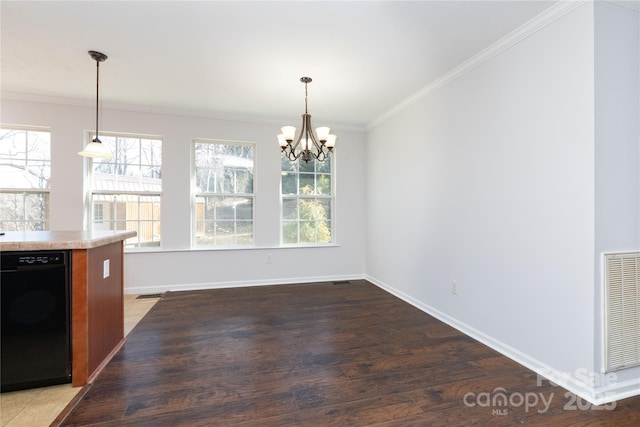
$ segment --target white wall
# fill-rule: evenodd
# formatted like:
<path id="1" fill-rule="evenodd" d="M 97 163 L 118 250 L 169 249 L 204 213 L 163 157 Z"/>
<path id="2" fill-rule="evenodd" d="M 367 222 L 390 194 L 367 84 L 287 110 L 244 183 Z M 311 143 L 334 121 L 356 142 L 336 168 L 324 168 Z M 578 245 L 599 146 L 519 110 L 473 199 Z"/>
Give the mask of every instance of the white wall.
<path id="1" fill-rule="evenodd" d="M 595 172 L 595 195 L 596 199 L 595 220 L 595 255 L 596 313 L 594 317 L 596 337 L 596 367 L 603 364 L 602 326 L 602 304 L 604 300 L 602 289 L 602 252 L 640 251 L 640 11 L 605 2 L 596 2 L 595 7 L 595 118 L 596 153 Z M 615 372 L 619 383 L 629 382 L 629 389 L 640 393 L 640 367 Z"/>
<path id="2" fill-rule="evenodd" d="M 375 126 L 368 134 L 368 173 L 367 276 L 376 283 L 539 372 L 568 373 L 569 388 L 591 399 L 593 388 L 573 373 L 595 371 L 594 208 L 595 204 L 594 67 L 594 5 L 587 2 L 491 57 L 427 93 L 422 99 Z M 451 294 L 451 280 L 459 282 L 459 295 Z"/>
<path id="3" fill-rule="evenodd" d="M 363 158 L 364 132 L 334 129 L 338 136 L 335 159 L 336 195 L 334 233 L 336 244 L 330 247 L 283 248 L 279 246 L 280 232 L 280 151 L 275 137 L 280 125 L 192 117 L 154 112 L 150 109 L 130 106 L 117 108 L 102 108 L 100 129 L 104 131 L 159 135 L 163 141 L 162 249 L 158 251 L 128 252 L 125 256 L 125 293 L 138 293 L 185 289 L 359 278 L 364 277 L 364 163 Z M 242 250 L 190 250 L 190 155 L 192 138 L 208 138 L 256 142 L 255 199 L 255 248 Z M 49 127 L 51 131 L 52 151 L 51 230 L 75 230 L 83 228 L 83 177 L 86 160 L 76 154 L 83 148 L 86 131 L 95 128 L 95 111 L 93 106 L 72 106 L 14 96 L 14 100 L 2 98 L 2 123 Z"/>

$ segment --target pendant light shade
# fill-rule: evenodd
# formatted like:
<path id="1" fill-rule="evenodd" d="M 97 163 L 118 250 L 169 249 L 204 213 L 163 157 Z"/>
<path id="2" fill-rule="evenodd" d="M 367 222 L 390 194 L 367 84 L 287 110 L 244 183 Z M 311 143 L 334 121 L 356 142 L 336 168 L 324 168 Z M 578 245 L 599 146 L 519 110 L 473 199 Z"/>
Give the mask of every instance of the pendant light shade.
<path id="1" fill-rule="evenodd" d="M 107 147 L 103 145 L 99 138 L 99 64 L 107 59 L 107 56 L 102 53 L 95 51 L 88 51 L 89 55 L 96 61 L 96 122 L 95 138 L 87 145 L 83 151 L 78 152 L 79 155 L 87 157 L 110 159 L 114 157 Z"/>
<path id="2" fill-rule="evenodd" d="M 110 159 L 114 157 L 109 150 L 101 141 L 95 139 L 86 145 L 83 151 L 78 152 L 78 154 L 85 157 Z"/>

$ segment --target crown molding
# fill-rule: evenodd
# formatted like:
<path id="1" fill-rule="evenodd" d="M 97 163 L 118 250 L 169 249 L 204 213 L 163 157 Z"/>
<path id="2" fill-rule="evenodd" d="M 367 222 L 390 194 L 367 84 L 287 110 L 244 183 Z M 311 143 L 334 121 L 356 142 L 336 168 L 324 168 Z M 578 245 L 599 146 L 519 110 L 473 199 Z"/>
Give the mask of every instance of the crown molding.
<path id="1" fill-rule="evenodd" d="M 203 110 L 190 110 L 186 109 L 157 107 L 146 105 L 120 103 L 100 100 L 100 108 L 104 110 L 121 111 L 193 118 L 261 124 L 281 126 L 287 119 L 278 119 L 221 112 L 217 111 Z M 25 102 L 60 105 L 85 108 L 95 108 L 95 102 L 87 99 L 53 96 L 14 92 L 0 92 L 0 100 L 22 101 Z M 367 129 L 363 126 L 334 123 L 331 129 L 354 132 L 363 132 Z"/>
<path id="2" fill-rule="evenodd" d="M 432 93 L 452 82 L 496 56 L 507 50 L 584 4 L 592 0 L 580 0 L 570 1 L 560 1 L 507 35 L 435 80 L 431 83 L 374 120 L 367 124 L 366 129 L 369 130 L 425 98 Z"/>
<path id="3" fill-rule="evenodd" d="M 640 0 L 606 0 L 607 2 L 636 12 L 640 12 Z"/>

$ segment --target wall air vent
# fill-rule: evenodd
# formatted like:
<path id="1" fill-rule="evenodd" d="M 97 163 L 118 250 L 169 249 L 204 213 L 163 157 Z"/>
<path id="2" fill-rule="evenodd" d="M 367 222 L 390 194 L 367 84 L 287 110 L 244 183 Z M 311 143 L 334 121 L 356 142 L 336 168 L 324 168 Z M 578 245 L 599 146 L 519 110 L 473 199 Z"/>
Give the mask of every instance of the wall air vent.
<path id="1" fill-rule="evenodd" d="M 630 253 L 605 254 L 604 259 L 605 265 L 604 296 L 605 300 L 604 327 L 605 350 L 604 355 L 605 371 L 608 372 L 640 365 L 640 252 Z"/>

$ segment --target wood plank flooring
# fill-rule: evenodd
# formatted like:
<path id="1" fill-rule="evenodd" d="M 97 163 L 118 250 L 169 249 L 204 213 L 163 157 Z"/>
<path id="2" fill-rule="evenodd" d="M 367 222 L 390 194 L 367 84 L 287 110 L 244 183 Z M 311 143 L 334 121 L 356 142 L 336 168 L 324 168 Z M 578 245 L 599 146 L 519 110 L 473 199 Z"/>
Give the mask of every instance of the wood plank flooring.
<path id="1" fill-rule="evenodd" d="M 92 384 L 83 390 L 83 397 L 60 424 L 66 426 L 382 426 L 551 425 L 640 426 L 640 397 L 618 401 L 614 410 L 592 408 L 580 399 L 572 406 L 573 395 L 546 382 L 538 386 L 535 374 L 474 340 L 363 280 L 339 284 L 325 283 L 255 287 L 166 293 L 129 335 L 126 344 Z M 506 405 L 490 404 L 501 390 L 510 399 Z"/>

